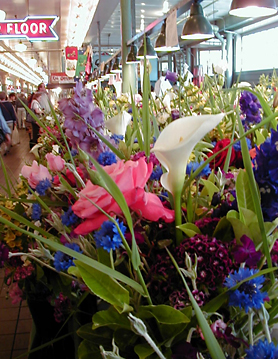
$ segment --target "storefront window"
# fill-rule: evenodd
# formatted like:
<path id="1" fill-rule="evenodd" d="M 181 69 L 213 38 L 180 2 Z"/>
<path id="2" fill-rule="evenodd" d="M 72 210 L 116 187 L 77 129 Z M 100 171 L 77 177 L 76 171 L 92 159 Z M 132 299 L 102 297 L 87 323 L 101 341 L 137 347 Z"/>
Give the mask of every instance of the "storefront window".
<path id="1" fill-rule="evenodd" d="M 203 73 L 209 75 L 207 76 L 212 76 L 213 74 L 213 65 L 218 65 L 222 57 L 222 51 L 220 50 L 211 50 L 209 51 L 200 51 L 200 63 L 203 67 Z"/>

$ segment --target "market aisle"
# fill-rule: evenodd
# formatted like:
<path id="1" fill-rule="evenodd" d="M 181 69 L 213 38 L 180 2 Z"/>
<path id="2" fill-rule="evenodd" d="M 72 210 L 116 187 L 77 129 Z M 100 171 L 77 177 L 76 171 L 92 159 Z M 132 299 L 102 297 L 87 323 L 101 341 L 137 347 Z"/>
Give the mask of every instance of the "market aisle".
<path id="1" fill-rule="evenodd" d="M 10 299 L 6 299 L 7 290 L 4 283 L 4 270 L 0 268 L 0 359 L 13 359 L 22 354 L 27 352 L 30 340 L 30 335 L 32 324 L 32 319 L 25 300 L 21 304 L 13 305 Z M 3 159 L 9 175 L 13 178 L 14 184 L 19 174 L 22 167 L 25 163 L 31 163 L 34 157 L 33 155 L 29 153 L 29 140 L 28 135 L 25 130 L 19 130 L 20 142 L 21 143 L 11 148 L 10 153 L 3 157 Z M 5 177 L 1 168 L 0 175 L 0 185 L 5 187 Z M 28 356 L 22 356 L 21 359 L 26 359 Z"/>

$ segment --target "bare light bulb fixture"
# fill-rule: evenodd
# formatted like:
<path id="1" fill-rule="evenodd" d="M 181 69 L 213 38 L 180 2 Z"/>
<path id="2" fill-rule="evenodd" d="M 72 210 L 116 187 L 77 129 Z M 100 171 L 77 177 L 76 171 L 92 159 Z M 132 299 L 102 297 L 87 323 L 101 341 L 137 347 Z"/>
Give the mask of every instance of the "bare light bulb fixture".
<path id="1" fill-rule="evenodd" d="M 273 15 L 277 13 L 276 3 L 275 0 L 263 0 L 265 1 L 259 0 L 233 0 L 231 6 L 229 13 L 231 15 L 232 15 L 240 17 L 248 17 L 253 18 L 265 16 L 269 16 Z"/>

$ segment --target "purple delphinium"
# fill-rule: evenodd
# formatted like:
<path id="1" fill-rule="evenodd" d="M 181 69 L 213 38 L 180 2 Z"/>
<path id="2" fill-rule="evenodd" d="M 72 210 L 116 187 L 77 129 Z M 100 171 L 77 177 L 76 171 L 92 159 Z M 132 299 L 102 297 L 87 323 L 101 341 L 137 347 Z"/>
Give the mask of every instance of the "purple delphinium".
<path id="1" fill-rule="evenodd" d="M 180 118 L 180 113 L 178 109 L 173 109 L 171 112 L 171 114 L 172 120 L 176 120 L 176 119 Z"/>
<path id="2" fill-rule="evenodd" d="M 8 259 L 9 255 L 9 249 L 4 243 L 0 242 L 0 268 L 3 268 L 4 264 Z"/>
<path id="3" fill-rule="evenodd" d="M 256 252 L 255 246 L 253 242 L 248 236 L 244 235 L 240 238 L 242 245 L 236 245 L 234 249 L 234 258 L 236 262 L 240 264 L 245 262 L 248 267 L 256 267 L 261 257 L 261 252 L 257 251 Z"/>
<path id="4" fill-rule="evenodd" d="M 278 132 L 271 129 L 271 137 L 266 139 L 264 143 L 260 145 L 260 148 L 256 147 L 256 156 L 253 160 L 253 169 L 256 181 L 258 185 L 260 190 L 261 200 L 261 204 L 264 217 L 265 221 L 273 221 L 278 215 L 278 149 L 277 145 L 278 141 Z"/>
<path id="5" fill-rule="evenodd" d="M 245 117 L 244 121 L 243 119 L 243 124 L 246 126 L 259 123 L 261 120 L 261 115 L 260 111 L 261 107 L 260 103 L 256 96 L 250 92 L 246 91 L 243 91 L 240 98 L 239 102 L 240 104 L 240 108 L 242 113 Z"/>
<path id="6" fill-rule="evenodd" d="M 66 135 L 70 139 L 73 149 L 77 149 L 79 145 L 80 148 L 90 154 L 92 157 L 97 158 L 101 152 L 108 150 L 107 146 L 102 142 L 99 138 L 88 126 L 89 125 L 103 135 L 104 121 L 104 114 L 99 108 L 94 105 L 93 101 L 92 92 L 88 89 L 84 89 L 81 82 L 77 82 L 73 97 L 69 98 L 65 98 L 59 101 L 59 108 L 63 113 L 65 117 L 64 127 Z"/>
<path id="7" fill-rule="evenodd" d="M 178 79 L 178 74 L 174 72 L 172 72 L 168 70 L 166 71 L 165 80 L 168 80 L 172 82 L 176 82 Z"/>

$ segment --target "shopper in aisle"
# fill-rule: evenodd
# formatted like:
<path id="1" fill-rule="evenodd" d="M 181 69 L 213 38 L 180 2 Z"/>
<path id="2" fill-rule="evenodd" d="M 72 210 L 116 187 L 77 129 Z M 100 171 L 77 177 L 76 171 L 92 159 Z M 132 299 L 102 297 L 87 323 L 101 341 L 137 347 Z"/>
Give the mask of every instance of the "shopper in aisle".
<path id="1" fill-rule="evenodd" d="M 44 83 L 40 83 L 38 86 L 38 92 L 41 93 L 41 96 L 39 101 L 41 106 L 41 107 L 45 113 L 51 113 L 50 103 L 50 99 L 48 94 L 46 90 L 45 84 Z"/>
<path id="2" fill-rule="evenodd" d="M 13 106 L 11 102 L 7 101 L 7 96 L 5 92 L 1 90 L 0 95 L 0 108 L 8 126 L 11 132 L 10 131 L 11 135 L 13 130 L 16 123 L 17 119 L 15 111 Z M 7 144 L 6 154 L 7 153 L 10 151 L 11 142 Z"/>
<path id="3" fill-rule="evenodd" d="M 40 117 L 44 115 L 44 110 L 41 105 L 41 100 L 42 94 L 41 92 L 37 92 L 33 94 L 31 105 L 31 108 L 37 117 Z M 39 136 L 39 132 L 40 128 L 39 126 L 35 120 L 31 118 L 30 120 L 32 127 L 32 132 L 30 142 L 30 148 L 31 148 L 37 143 Z"/>
<path id="4" fill-rule="evenodd" d="M 4 155 L 6 155 L 7 151 L 9 148 L 11 144 L 11 131 L 6 121 L 0 107 L 0 128 L 3 132 L 5 136 L 6 139 L 7 140 L 0 144 L 0 153 Z"/>
<path id="5" fill-rule="evenodd" d="M 10 94 L 9 92 L 8 98 L 9 102 L 11 102 L 15 109 L 16 98 L 16 94 L 15 92 L 11 92 Z"/>
<path id="6" fill-rule="evenodd" d="M 17 113 L 18 127 L 19 129 L 24 128 L 25 128 L 26 114 L 26 110 L 23 104 L 28 105 L 26 97 L 24 94 L 25 93 L 20 93 L 17 98 L 15 103 L 16 115 Z"/>

